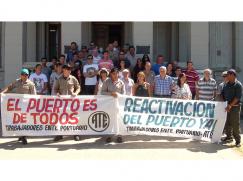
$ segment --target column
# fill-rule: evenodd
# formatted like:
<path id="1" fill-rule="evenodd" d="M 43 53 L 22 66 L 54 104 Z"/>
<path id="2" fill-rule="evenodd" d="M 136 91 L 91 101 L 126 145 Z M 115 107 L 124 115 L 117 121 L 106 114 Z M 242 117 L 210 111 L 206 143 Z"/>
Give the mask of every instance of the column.
<path id="1" fill-rule="evenodd" d="M 37 61 L 36 54 L 36 22 L 28 22 L 27 25 L 26 36 L 27 40 L 26 41 L 27 45 L 26 52 L 26 60 L 22 60 L 25 62 L 25 61 L 28 62 L 35 62 Z"/>
<path id="2" fill-rule="evenodd" d="M 6 23 L 5 24 L 5 29 L 4 58 L 3 57 L 4 63 L 4 68 L 5 86 L 9 84 L 11 82 L 15 80 L 19 77 L 23 62 L 23 23 L 21 22 L 8 22 Z"/>
<path id="3" fill-rule="evenodd" d="M 238 75 L 237 79 L 243 83 L 243 53 L 242 49 L 243 45 L 243 23 L 241 22 L 236 22 L 235 25 L 235 49 L 236 47 L 235 52 L 235 61 L 236 69 L 238 73 Z"/>
<path id="4" fill-rule="evenodd" d="M 191 42 L 190 23 L 188 22 L 180 22 L 179 25 L 179 59 L 180 63 L 183 62 L 185 63 L 189 59 L 191 58 Z"/>

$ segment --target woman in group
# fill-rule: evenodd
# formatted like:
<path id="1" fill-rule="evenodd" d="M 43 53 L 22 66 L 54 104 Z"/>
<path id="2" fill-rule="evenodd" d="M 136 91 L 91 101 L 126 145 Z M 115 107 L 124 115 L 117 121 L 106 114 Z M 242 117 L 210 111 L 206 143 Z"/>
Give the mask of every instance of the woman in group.
<path id="1" fill-rule="evenodd" d="M 150 89 L 150 84 L 145 81 L 145 76 L 144 72 L 140 71 L 137 75 L 137 83 L 134 84 L 133 89 L 133 94 L 134 96 L 145 97 L 150 97 L 152 96 L 151 87 Z"/>
<path id="2" fill-rule="evenodd" d="M 144 67 L 143 67 L 141 58 L 138 58 L 135 66 L 132 72 L 132 77 L 135 83 L 136 81 L 137 83 L 137 75 L 139 72 L 144 70 Z"/>
<path id="3" fill-rule="evenodd" d="M 186 77 L 185 73 L 181 73 L 178 78 L 177 84 L 175 85 L 174 90 L 174 95 L 173 93 L 172 98 L 181 99 L 185 99 L 190 100 L 192 99 L 192 95 L 189 87 L 187 83 L 186 82 Z"/>
<path id="4" fill-rule="evenodd" d="M 175 77 L 175 74 L 173 70 L 173 64 L 170 62 L 168 63 L 166 69 L 167 67 L 167 72 L 166 70 L 167 75 L 172 76 L 170 77 Z"/>
<path id="5" fill-rule="evenodd" d="M 122 73 L 124 69 L 125 71 L 125 60 L 121 60 L 120 59 L 118 68 L 119 70 L 119 78 L 122 79 L 123 77 L 123 73 Z"/>
<path id="6" fill-rule="evenodd" d="M 105 68 L 101 68 L 101 70 L 99 72 L 99 79 L 96 84 L 95 91 L 95 95 L 101 95 L 101 91 L 103 83 L 108 77 L 109 73 L 107 69 Z"/>

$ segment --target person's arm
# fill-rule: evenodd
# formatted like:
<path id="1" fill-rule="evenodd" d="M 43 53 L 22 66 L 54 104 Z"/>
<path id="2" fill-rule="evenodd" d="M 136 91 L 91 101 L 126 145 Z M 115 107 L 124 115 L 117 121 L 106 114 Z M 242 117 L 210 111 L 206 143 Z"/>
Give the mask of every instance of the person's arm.
<path id="1" fill-rule="evenodd" d="M 125 95 L 126 93 L 125 84 L 123 82 L 122 86 L 122 90 L 121 94 Z"/>
<path id="2" fill-rule="evenodd" d="M 90 77 L 87 72 L 87 69 L 85 65 L 83 68 L 83 75 L 85 78 Z"/>
<path id="3" fill-rule="evenodd" d="M 30 94 L 35 95 L 37 94 L 36 89 L 34 83 L 30 86 Z"/>
<path id="4" fill-rule="evenodd" d="M 151 87 L 149 83 L 147 83 L 148 91 L 149 97 L 152 97 Z"/>
<path id="5" fill-rule="evenodd" d="M 132 88 L 132 95 L 135 96 L 136 91 L 137 87 L 137 83 L 135 83 Z"/>
<path id="6" fill-rule="evenodd" d="M 43 76 L 44 86 L 40 93 L 43 94 L 48 88 L 48 82 L 47 77 L 44 73 Z"/>
<path id="7" fill-rule="evenodd" d="M 11 83 L 3 89 L 0 93 L 3 94 L 8 92 L 12 90 L 12 88 L 13 90 L 16 82 L 16 81 Z"/>
<path id="8" fill-rule="evenodd" d="M 186 84 L 187 93 L 188 95 L 188 99 L 191 100 L 192 98 L 192 94 L 188 84 Z"/>
<path id="9" fill-rule="evenodd" d="M 75 77 L 74 79 L 74 93 L 73 91 L 72 96 L 76 96 L 80 93 L 81 89 L 80 85 L 77 79 Z"/>
<path id="10" fill-rule="evenodd" d="M 217 85 L 215 81 L 214 93 L 213 96 L 213 100 L 216 100 L 217 94 Z"/>
<path id="11" fill-rule="evenodd" d="M 56 95 L 60 95 L 59 88 L 59 80 L 58 78 L 55 82 L 54 80 L 53 90 L 53 94 Z"/>
<path id="12" fill-rule="evenodd" d="M 198 82 L 194 83 L 196 84 L 196 89 L 195 100 L 199 100 L 199 89 Z"/>
<path id="13" fill-rule="evenodd" d="M 236 90 L 235 91 L 235 95 L 232 101 L 228 103 L 227 108 L 226 106 L 226 111 L 229 112 L 231 110 L 232 106 L 237 105 L 241 98 L 242 94 L 242 87 L 241 86 L 237 86 Z"/>
<path id="14" fill-rule="evenodd" d="M 109 93 L 108 90 L 108 80 L 110 79 L 108 79 L 104 81 L 101 89 L 101 94 L 104 95 L 111 95 L 110 91 Z"/>
<path id="15" fill-rule="evenodd" d="M 98 93 L 98 86 L 99 82 L 97 82 L 95 88 L 94 95 L 97 95 Z"/>

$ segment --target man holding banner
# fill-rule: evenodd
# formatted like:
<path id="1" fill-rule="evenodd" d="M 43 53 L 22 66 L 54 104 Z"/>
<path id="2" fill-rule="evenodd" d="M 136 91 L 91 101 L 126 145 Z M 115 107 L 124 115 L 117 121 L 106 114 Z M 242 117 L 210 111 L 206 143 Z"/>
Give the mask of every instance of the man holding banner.
<path id="1" fill-rule="evenodd" d="M 117 98 L 118 94 L 125 94 L 125 86 L 123 82 L 119 78 L 118 80 L 118 76 L 119 72 L 117 68 L 112 68 L 110 72 L 110 78 L 106 79 L 103 84 L 102 87 L 101 94 L 104 95 L 110 95 L 116 98 Z M 119 135 L 118 134 L 117 141 L 119 143 L 123 142 L 122 141 L 122 137 Z M 106 138 L 106 142 L 108 143 L 111 142 L 111 138 L 110 136 Z"/>
<path id="2" fill-rule="evenodd" d="M 223 142 L 228 143 L 233 142 L 233 136 L 236 142 L 236 147 L 240 147 L 241 146 L 240 141 L 241 143 L 240 128 L 240 117 L 241 105 L 240 100 L 242 96 L 242 84 L 236 78 L 236 72 L 234 69 L 230 69 L 227 73 L 228 81 L 224 86 L 221 94 L 222 94 L 223 99 L 229 103 L 225 109 L 227 112 L 227 118 L 225 127 L 227 136 L 223 139 L 222 140 Z"/>
<path id="3" fill-rule="evenodd" d="M 78 95 L 81 90 L 81 88 L 78 81 L 75 77 L 71 75 L 71 66 L 69 65 L 63 65 L 63 75 L 57 80 L 55 82 L 53 90 L 54 90 L 54 95 L 60 96 L 61 95 L 70 95 L 74 97 Z M 54 141 L 58 141 L 62 139 L 64 137 L 60 136 L 56 136 L 54 139 Z M 80 139 L 81 138 L 77 135 L 73 137 L 75 141 L 79 141 Z"/>
<path id="4" fill-rule="evenodd" d="M 10 93 L 25 94 L 29 94 L 36 95 L 36 91 L 35 84 L 31 81 L 28 79 L 29 73 L 28 69 L 23 68 L 21 71 L 21 75 L 19 79 L 12 83 L 0 93 Z M 19 138 L 19 141 L 23 141 L 22 142 L 25 146 L 28 143 L 26 138 L 27 137 L 23 136 Z"/>

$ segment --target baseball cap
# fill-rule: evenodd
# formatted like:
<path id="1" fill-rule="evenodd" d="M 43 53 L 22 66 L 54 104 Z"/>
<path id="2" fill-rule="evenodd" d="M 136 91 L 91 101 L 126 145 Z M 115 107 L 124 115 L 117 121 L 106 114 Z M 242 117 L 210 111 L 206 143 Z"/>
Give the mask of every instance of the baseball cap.
<path id="1" fill-rule="evenodd" d="M 129 73 L 129 70 L 127 69 L 125 69 L 121 72 L 125 73 Z"/>
<path id="2" fill-rule="evenodd" d="M 227 71 L 227 74 L 234 74 L 236 77 L 236 71 L 233 69 L 231 69 Z"/>
<path id="3" fill-rule="evenodd" d="M 62 69 L 64 69 L 71 70 L 71 66 L 68 64 L 64 64 L 62 67 Z"/>
<path id="4" fill-rule="evenodd" d="M 227 71 L 223 71 L 225 72 L 222 72 L 222 77 L 228 76 L 227 75 Z"/>
<path id="5" fill-rule="evenodd" d="M 21 74 L 24 74 L 29 75 L 29 70 L 25 68 L 24 68 L 22 69 L 21 70 Z"/>
<path id="6" fill-rule="evenodd" d="M 106 68 L 101 68 L 99 72 L 99 76 L 102 72 L 106 72 L 108 76 L 109 72 Z"/>

